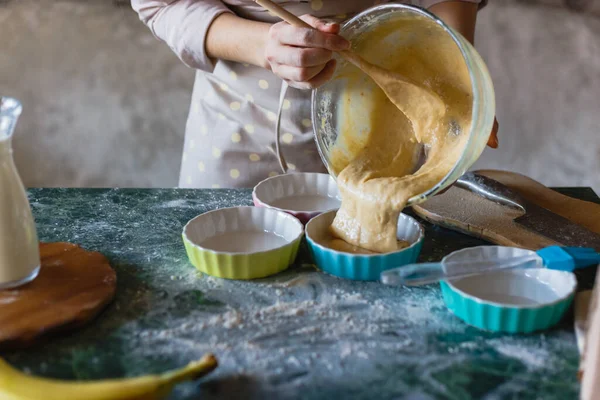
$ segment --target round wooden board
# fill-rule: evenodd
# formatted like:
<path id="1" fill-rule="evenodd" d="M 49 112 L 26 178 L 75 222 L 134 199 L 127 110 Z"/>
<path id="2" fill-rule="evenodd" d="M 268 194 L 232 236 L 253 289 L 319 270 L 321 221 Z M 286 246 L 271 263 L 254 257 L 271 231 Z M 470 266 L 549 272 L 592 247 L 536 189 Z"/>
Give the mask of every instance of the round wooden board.
<path id="1" fill-rule="evenodd" d="M 41 265 L 38 277 L 30 283 L 15 289 L 0 291 L 0 349 L 11 349 L 29 346 L 48 334 L 81 326 L 96 317 L 113 299 L 116 288 L 116 274 L 109 264 L 107 259 L 100 253 L 87 251 L 77 245 L 68 243 L 41 243 L 40 247 Z"/>

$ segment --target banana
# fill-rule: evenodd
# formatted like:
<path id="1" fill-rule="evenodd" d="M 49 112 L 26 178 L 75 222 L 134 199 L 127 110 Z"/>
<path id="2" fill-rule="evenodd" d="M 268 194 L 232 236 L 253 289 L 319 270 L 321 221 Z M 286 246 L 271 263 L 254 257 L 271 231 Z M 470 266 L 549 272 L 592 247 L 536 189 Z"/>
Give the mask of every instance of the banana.
<path id="1" fill-rule="evenodd" d="M 0 358 L 0 400 L 154 400 L 163 399 L 168 395 L 175 384 L 187 380 L 194 380 L 209 373 L 217 367 L 217 360 L 212 354 L 208 354 L 198 361 L 190 363 L 184 368 L 159 375 L 149 375 L 135 378 L 91 381 L 63 381 L 31 376 L 27 375 L 16 369 Z"/>

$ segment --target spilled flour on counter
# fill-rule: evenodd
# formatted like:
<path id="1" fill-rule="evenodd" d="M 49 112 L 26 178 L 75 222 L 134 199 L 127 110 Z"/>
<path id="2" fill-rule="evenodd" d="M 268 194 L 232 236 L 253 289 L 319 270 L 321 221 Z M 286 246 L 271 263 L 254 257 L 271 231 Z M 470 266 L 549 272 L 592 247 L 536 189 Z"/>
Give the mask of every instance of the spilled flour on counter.
<path id="1" fill-rule="evenodd" d="M 214 305 L 191 311 L 189 316 L 181 319 L 174 319 L 156 309 L 156 318 L 165 318 L 163 328 L 147 330 L 140 336 L 146 344 L 135 351 L 141 351 L 151 348 L 153 352 L 162 347 L 168 353 L 181 344 L 190 345 L 186 338 L 192 334 L 209 339 L 204 345 L 217 349 L 239 351 L 255 363 L 269 365 L 273 356 L 292 355 L 298 348 L 314 346 L 318 351 L 312 351 L 306 355 L 304 363 L 315 362 L 321 352 L 332 355 L 326 363 L 339 363 L 342 355 L 347 358 L 355 352 L 364 353 L 363 358 L 370 359 L 369 351 L 362 350 L 383 346 L 387 350 L 402 350 L 413 342 L 403 331 L 407 327 L 418 325 L 435 325 L 439 329 L 444 329 L 430 314 L 428 309 L 434 306 L 441 306 L 441 299 L 431 299 L 425 302 L 416 298 L 403 309 L 395 309 L 388 301 L 355 291 L 327 288 L 326 280 L 335 279 L 316 272 L 310 272 L 296 277 L 268 285 L 223 281 L 206 276 L 201 281 L 214 289 L 211 294 L 211 301 L 223 301 L 223 305 Z M 248 286 L 242 293 L 234 290 L 239 285 Z M 157 347 L 156 342 L 167 341 L 167 346 Z M 257 359 L 256 352 L 270 351 Z"/>
<path id="2" fill-rule="evenodd" d="M 535 349 L 529 348 L 525 348 L 518 344 L 514 344 L 507 341 L 501 341 L 498 343 L 493 344 L 495 349 L 501 354 L 507 357 L 513 358 L 520 361 L 530 369 L 538 369 L 545 368 L 553 356 L 543 347 L 539 347 Z"/>
<path id="3" fill-rule="evenodd" d="M 135 346 L 125 349 L 129 357 L 136 359 L 151 357 L 174 359 L 184 363 L 207 352 L 215 353 L 221 363 L 216 375 L 261 376 L 264 384 L 274 389 L 319 396 L 319 387 L 325 387 L 338 379 L 347 386 L 338 396 L 352 398 L 353 382 L 362 385 L 377 377 L 386 376 L 386 383 L 372 390 L 374 397 L 393 388 L 408 388 L 419 382 L 434 396 L 449 396 L 453 390 L 452 376 L 462 370 L 471 371 L 471 364 L 499 357 L 522 366 L 523 371 L 552 371 L 560 366 L 562 354 L 553 354 L 548 350 L 554 339 L 547 337 L 541 344 L 538 337 L 517 338 L 478 331 L 465 325 L 446 309 L 437 287 L 407 288 L 388 288 L 375 283 L 345 281 L 306 268 L 283 273 L 271 279 L 251 282 L 230 281 L 204 276 L 200 279 L 189 276 L 173 282 L 176 287 L 185 285 L 190 289 L 153 302 L 153 306 L 144 320 L 133 322 L 124 328 L 136 336 Z M 502 363 L 483 364 L 487 374 L 507 374 Z"/>

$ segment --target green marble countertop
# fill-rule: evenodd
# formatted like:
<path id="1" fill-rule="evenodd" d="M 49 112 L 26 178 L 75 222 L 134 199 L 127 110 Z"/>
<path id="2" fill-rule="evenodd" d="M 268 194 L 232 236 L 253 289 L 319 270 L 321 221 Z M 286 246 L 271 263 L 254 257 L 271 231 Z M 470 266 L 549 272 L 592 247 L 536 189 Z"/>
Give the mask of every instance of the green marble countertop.
<path id="1" fill-rule="evenodd" d="M 271 278 L 248 282 L 222 280 L 198 274 L 187 260 L 181 237 L 182 226 L 191 218 L 213 208 L 251 204 L 251 192 L 246 190 L 153 190 L 37 189 L 29 191 L 41 241 L 70 241 L 107 255 L 118 274 L 118 297 L 99 318 L 86 328 L 57 337 L 28 350 L 2 354 L 8 361 L 31 373 L 67 379 L 92 379 L 139 375 L 179 367 L 209 351 L 215 353 L 221 363 L 218 369 L 202 381 L 178 385 L 170 399 L 262 399 L 266 398 L 355 399 L 525 399 L 564 400 L 577 398 L 578 354 L 570 317 L 553 330 L 539 334 L 516 336 L 488 333 L 467 326 L 445 309 L 438 285 L 410 289 L 385 287 L 377 283 L 344 281 L 314 270 L 304 248 L 296 264 L 289 270 Z M 457 249 L 484 243 L 479 240 L 424 223 L 427 232 L 421 260 L 436 260 Z M 563 189 L 565 193 L 593 201 L 599 201 L 591 189 Z M 582 287 L 591 287 L 593 276 L 579 276 Z"/>

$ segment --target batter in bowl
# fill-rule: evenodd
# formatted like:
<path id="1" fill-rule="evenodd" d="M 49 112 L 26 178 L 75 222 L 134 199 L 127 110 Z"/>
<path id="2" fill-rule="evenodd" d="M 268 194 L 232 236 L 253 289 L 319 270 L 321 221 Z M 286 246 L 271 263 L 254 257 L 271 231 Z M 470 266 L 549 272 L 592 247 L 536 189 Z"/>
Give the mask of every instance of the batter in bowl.
<path id="1" fill-rule="evenodd" d="M 359 70 L 351 65 L 343 65 L 336 78 L 346 80 L 340 111 L 341 131 L 331 153 L 332 168 L 338 175 L 337 180 L 343 203 L 331 227 L 332 235 L 353 246 L 373 252 L 384 253 L 398 250 L 404 244 L 397 242 L 397 224 L 399 217 L 409 198 L 422 193 L 433 187 L 447 175 L 462 155 L 470 133 L 473 98 L 470 76 L 461 52 L 457 45 L 441 26 L 426 18 L 401 16 L 368 32 L 360 41 L 356 52 L 372 63 L 401 74 L 438 94 L 446 108 L 440 112 L 422 113 L 418 98 L 399 99 L 405 108 L 401 110 L 389 101 L 384 92 Z M 407 116 L 420 115 L 419 120 L 410 120 Z"/>

